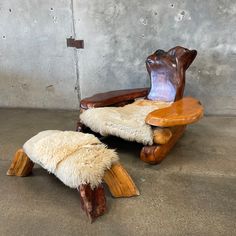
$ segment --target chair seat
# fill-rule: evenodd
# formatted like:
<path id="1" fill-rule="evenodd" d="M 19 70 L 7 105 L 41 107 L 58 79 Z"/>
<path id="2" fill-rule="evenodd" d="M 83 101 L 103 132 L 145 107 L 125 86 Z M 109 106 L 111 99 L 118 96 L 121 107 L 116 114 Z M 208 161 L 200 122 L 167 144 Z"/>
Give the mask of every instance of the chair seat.
<path id="1" fill-rule="evenodd" d="M 151 126 L 145 123 L 145 119 L 148 114 L 152 111 L 158 109 L 170 106 L 172 103 L 157 101 L 151 101 L 142 99 L 134 102 L 134 103 L 127 105 L 123 107 L 114 107 L 92 108 L 87 110 L 83 112 L 80 116 L 81 122 L 95 132 L 99 133 L 104 136 L 111 135 L 116 136 L 129 141 L 135 141 L 142 144 L 147 145 L 153 145 L 153 132 Z"/>
<path id="2" fill-rule="evenodd" d="M 70 131 L 48 130 L 39 133 L 26 142 L 23 146 L 24 151 L 30 159 L 58 177 L 64 184 L 72 188 L 76 188 L 82 184 L 89 184 L 93 188 L 99 185 L 102 181 L 105 170 L 109 169 L 114 162 L 118 161 L 118 157 L 115 151 L 110 149 L 107 149 L 105 145 L 100 142 L 94 135 Z"/>

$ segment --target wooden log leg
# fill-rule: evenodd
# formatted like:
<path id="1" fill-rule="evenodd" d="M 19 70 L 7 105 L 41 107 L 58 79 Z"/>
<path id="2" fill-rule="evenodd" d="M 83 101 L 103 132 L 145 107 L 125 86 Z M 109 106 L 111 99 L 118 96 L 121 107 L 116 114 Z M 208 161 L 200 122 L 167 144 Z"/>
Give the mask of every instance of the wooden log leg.
<path id="1" fill-rule="evenodd" d="M 30 174 L 31 174 L 34 164 L 25 153 L 23 149 L 19 149 L 15 154 L 15 155 L 11 164 L 11 165 L 6 174 L 10 176 L 20 176 L 22 177 L 27 176 Z"/>
<path id="2" fill-rule="evenodd" d="M 142 148 L 140 156 L 140 159 L 147 163 L 152 164 L 158 164 L 166 157 L 169 152 L 174 146 L 178 140 L 183 134 L 186 128 L 186 125 L 182 126 L 177 126 L 172 128 L 172 136 L 169 141 L 165 144 L 161 145 L 145 146 Z"/>
<path id="3" fill-rule="evenodd" d="M 76 131 L 79 132 L 84 132 L 86 128 L 86 126 L 82 123 L 79 121 L 77 122 Z"/>
<path id="4" fill-rule="evenodd" d="M 106 209 L 106 200 L 103 186 L 101 185 L 93 189 L 90 188 L 92 187 L 88 184 L 84 185 L 80 185 L 78 188 L 80 195 L 81 206 L 84 211 L 85 211 L 91 222 L 91 223 L 98 217 L 104 214 Z"/>
<path id="5" fill-rule="evenodd" d="M 80 118 L 77 123 L 76 130 L 78 132 L 85 132 L 87 128 L 80 120 Z M 80 108 L 80 114 L 81 114 L 87 109 Z"/>
<path id="6" fill-rule="evenodd" d="M 103 179 L 108 186 L 111 193 L 113 197 L 130 197 L 140 195 L 138 190 L 132 179 L 125 169 L 124 168 L 119 162 L 112 164 L 111 168 L 106 171 L 104 176 Z"/>
<path id="7" fill-rule="evenodd" d="M 172 136 L 172 132 L 170 128 L 165 128 L 155 127 L 153 131 L 153 142 L 156 144 L 163 144 L 161 145 L 168 143 Z"/>
<path id="8" fill-rule="evenodd" d="M 106 137 L 103 136 L 99 134 L 101 133 L 97 133 L 93 131 L 88 127 L 79 121 L 77 122 L 76 131 L 79 132 L 88 133 L 92 134 L 98 138 L 100 140 L 101 140 Z"/>

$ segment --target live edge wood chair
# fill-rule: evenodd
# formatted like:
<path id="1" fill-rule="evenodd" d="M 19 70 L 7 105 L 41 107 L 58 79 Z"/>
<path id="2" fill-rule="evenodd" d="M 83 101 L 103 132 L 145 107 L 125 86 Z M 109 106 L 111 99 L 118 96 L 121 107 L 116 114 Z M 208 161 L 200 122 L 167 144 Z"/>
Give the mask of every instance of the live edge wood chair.
<path id="1" fill-rule="evenodd" d="M 106 112 L 113 111 L 110 107 L 127 107 L 128 112 L 131 109 L 130 104 L 138 104 L 141 110 L 143 105 L 152 107 L 142 120 L 152 129 L 152 141 L 144 142 L 144 146 L 141 151 L 140 158 L 145 162 L 152 164 L 158 164 L 163 160 L 184 132 L 187 125 L 198 121 L 203 115 L 203 108 L 201 104 L 198 100 L 191 97 L 183 97 L 185 84 L 185 73 L 188 68 L 195 58 L 197 54 L 197 50 L 190 50 L 180 46 L 176 46 L 168 51 L 158 50 L 146 58 L 146 67 L 151 80 L 151 88 L 144 88 L 121 90 L 98 94 L 81 100 L 81 113 L 77 128 L 78 131 L 84 131 L 88 126 L 92 131 L 99 132 L 103 135 L 115 134 L 101 131 L 101 126 L 97 129 L 93 127 L 93 122 L 100 122 L 101 125 L 109 122 L 103 122 L 98 120 L 109 113 L 101 114 L 101 107 L 109 107 Z M 85 116 L 90 110 L 92 110 L 91 116 Z M 100 112 L 101 116 L 96 116 L 96 112 Z M 159 104 L 157 107 L 161 109 L 155 108 L 155 104 Z M 92 115 L 93 119 L 88 122 L 88 117 L 90 120 Z M 139 98 L 144 98 L 140 102 Z"/>

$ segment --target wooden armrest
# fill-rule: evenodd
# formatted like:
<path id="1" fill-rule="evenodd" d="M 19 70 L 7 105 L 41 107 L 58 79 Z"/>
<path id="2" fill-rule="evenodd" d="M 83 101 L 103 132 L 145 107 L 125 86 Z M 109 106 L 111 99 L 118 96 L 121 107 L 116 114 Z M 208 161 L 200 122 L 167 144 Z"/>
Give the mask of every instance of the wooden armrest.
<path id="1" fill-rule="evenodd" d="M 150 125 L 164 127 L 168 127 L 180 125 L 185 125 L 193 123 L 197 121 L 203 116 L 203 111 L 204 113 L 203 107 L 199 101 L 191 97 L 186 97 L 173 103 L 168 107 L 156 110 L 148 114 L 145 120 L 146 123 Z"/>
<path id="2" fill-rule="evenodd" d="M 114 105 L 119 103 L 131 100 L 134 100 L 135 98 L 144 97 L 146 96 L 149 90 L 148 88 L 136 88 L 138 89 L 134 89 L 120 90 L 112 91 L 104 93 L 100 93 L 90 97 L 82 99 L 80 103 L 80 107 L 83 109 L 85 109 L 97 107 L 101 107 Z"/>

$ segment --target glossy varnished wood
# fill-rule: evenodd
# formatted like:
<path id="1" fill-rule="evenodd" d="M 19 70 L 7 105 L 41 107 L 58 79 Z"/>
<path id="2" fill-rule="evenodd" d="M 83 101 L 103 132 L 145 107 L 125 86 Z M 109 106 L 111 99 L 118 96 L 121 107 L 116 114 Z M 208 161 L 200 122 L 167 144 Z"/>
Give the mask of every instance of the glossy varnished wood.
<path id="1" fill-rule="evenodd" d="M 203 115 L 203 108 L 199 101 L 193 98 L 189 97 L 184 97 L 184 98 L 178 101 L 173 103 L 171 106 L 153 111 L 153 112 L 149 113 L 145 120 L 147 124 L 155 126 L 165 127 L 169 127 L 179 125 L 185 125 L 193 123 L 199 120 Z"/>
<path id="2" fill-rule="evenodd" d="M 117 90 L 104 93 L 100 93 L 90 97 L 81 100 L 80 106 L 82 109 L 86 109 L 95 107 L 114 106 L 121 106 L 131 102 L 134 101 L 135 98 L 144 97 L 147 95 L 149 89 L 147 88 L 139 88 L 137 89 Z"/>
<path id="3" fill-rule="evenodd" d="M 139 195 L 139 192 L 131 177 L 130 176 L 121 164 L 117 162 L 112 165 L 110 169 L 106 170 L 105 174 L 103 178 L 103 179 L 108 186 L 111 193 L 113 197 L 130 197 Z"/>
<path id="4" fill-rule="evenodd" d="M 165 144 L 161 145 L 145 146 L 142 148 L 140 156 L 140 159 L 147 163 L 152 164 L 158 164 L 162 162 L 165 158 L 169 152 L 174 146 L 178 140 L 183 134 L 186 128 L 186 126 L 177 126 L 172 128 L 172 136 L 170 140 Z"/>
<path id="5" fill-rule="evenodd" d="M 197 54 L 197 50 L 190 50 L 183 47 L 177 46 L 166 52 L 160 49 L 155 52 L 149 56 L 148 56 L 146 60 L 146 64 L 147 70 L 149 74 L 151 82 L 151 88 L 147 97 L 148 99 L 153 100 L 169 101 L 168 102 L 179 100 L 182 99 L 185 85 L 185 72 L 195 58 Z"/>
<path id="6" fill-rule="evenodd" d="M 185 125 L 193 123 L 200 119 L 203 114 L 203 108 L 197 100 L 192 100 L 192 98 L 183 98 L 185 83 L 185 72 L 194 60 L 197 54 L 197 50 L 191 50 L 180 46 L 176 46 L 167 51 L 162 50 L 158 50 L 146 58 L 146 67 L 151 80 L 151 88 L 128 90 L 113 91 L 92 96 L 92 97 L 81 100 L 81 109 L 85 110 L 92 107 L 117 106 L 122 106 L 132 102 L 136 98 L 141 97 L 145 97 L 150 100 L 158 101 L 176 102 L 181 99 L 181 103 L 173 103 L 171 107 L 165 108 L 151 112 L 146 118 L 146 123 L 154 126 L 165 127 L 174 127 L 170 129 L 156 130 L 153 133 L 153 140 L 155 145 L 142 147 L 141 155 L 141 159 L 149 163 L 155 164 L 161 162 L 183 133 L 185 129 Z M 82 130 L 83 126 L 79 124 L 77 128 Z"/>
<path id="7" fill-rule="evenodd" d="M 153 129 L 153 142 L 156 144 L 165 144 L 171 139 L 172 135 L 171 129 L 167 128 L 163 128 L 157 127 Z"/>
<path id="8" fill-rule="evenodd" d="M 87 98 L 82 99 L 80 105 L 82 109 L 86 109 L 95 107 L 114 106 L 121 106 L 127 104 L 131 102 L 136 98 L 141 97 L 147 97 L 151 100 L 174 101 L 181 99 L 183 95 L 185 84 L 185 72 L 195 58 L 197 54 L 197 50 L 190 50 L 184 47 L 176 46 L 168 51 L 158 50 L 149 56 L 147 57 L 146 64 L 147 70 L 150 76 L 151 80 L 151 88 L 141 88 L 135 89 L 119 90 L 102 93 L 97 94 Z"/>
<path id="9" fill-rule="evenodd" d="M 7 172 L 7 175 L 12 176 L 18 176 L 22 177 L 30 175 L 32 171 L 34 164 L 25 153 L 23 149 L 19 149 L 15 154 L 14 158 L 13 159 L 10 167 Z"/>

